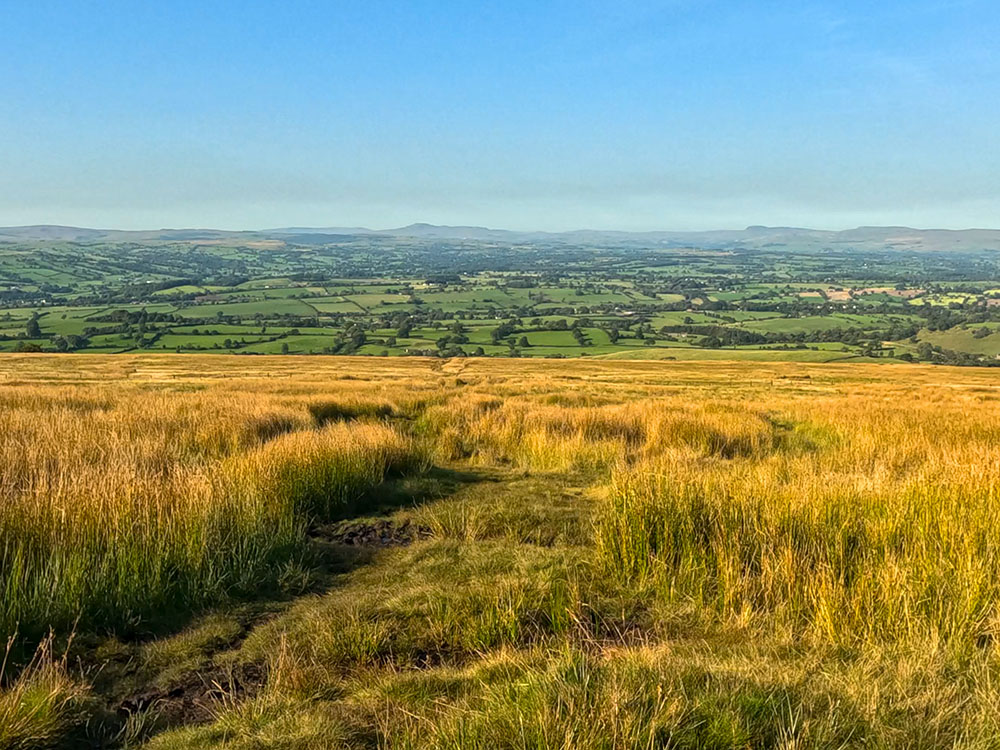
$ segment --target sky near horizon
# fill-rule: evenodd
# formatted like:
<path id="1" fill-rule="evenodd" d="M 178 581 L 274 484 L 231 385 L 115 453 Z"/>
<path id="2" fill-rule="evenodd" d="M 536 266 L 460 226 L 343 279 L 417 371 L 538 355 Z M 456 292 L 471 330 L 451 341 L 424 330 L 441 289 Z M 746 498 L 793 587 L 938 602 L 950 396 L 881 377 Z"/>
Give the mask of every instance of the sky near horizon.
<path id="1" fill-rule="evenodd" d="M 268 0 L 220 1 L 6 0 L 0 22 L 0 225 L 52 223 L 108 228 L 334 226 L 391 227 L 418 221 L 525 229 L 710 229 L 762 224 L 840 229 L 870 223 L 955 228 L 1000 225 L 1000 7 L 996 0 L 672 0 L 455 2 L 451 0 Z"/>

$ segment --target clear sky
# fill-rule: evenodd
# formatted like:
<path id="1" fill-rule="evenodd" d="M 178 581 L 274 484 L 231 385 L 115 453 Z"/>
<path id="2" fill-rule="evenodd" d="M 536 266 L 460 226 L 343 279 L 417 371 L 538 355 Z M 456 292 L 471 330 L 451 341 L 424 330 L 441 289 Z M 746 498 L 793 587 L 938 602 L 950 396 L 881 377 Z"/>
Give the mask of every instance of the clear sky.
<path id="1" fill-rule="evenodd" d="M 0 18 L 0 225 L 46 223 L 123 228 L 206 226 L 237 229 L 296 225 L 388 227 L 418 221 L 525 229 L 702 229 L 764 224 L 841 228 L 863 224 L 906 224 L 923 227 L 1000 226 L 1000 2 L 996 0 L 627 0 L 487 1 L 417 0 L 169 0 L 5 0 Z"/>

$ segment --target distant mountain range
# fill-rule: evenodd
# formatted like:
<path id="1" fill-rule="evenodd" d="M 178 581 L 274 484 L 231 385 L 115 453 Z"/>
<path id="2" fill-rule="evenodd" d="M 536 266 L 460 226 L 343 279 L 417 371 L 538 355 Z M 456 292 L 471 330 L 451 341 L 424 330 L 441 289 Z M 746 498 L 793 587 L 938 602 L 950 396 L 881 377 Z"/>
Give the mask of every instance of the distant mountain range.
<path id="1" fill-rule="evenodd" d="M 752 226 L 742 230 L 723 230 L 688 232 L 664 231 L 638 232 L 583 230 L 563 232 L 524 232 L 472 226 L 445 226 L 418 223 L 394 229 L 376 230 L 360 227 L 290 227 L 251 231 L 232 231 L 208 229 L 107 230 L 48 225 L 0 227 L 0 241 L 35 241 L 39 240 L 80 242 L 155 241 L 244 241 L 275 239 L 294 244 L 320 244 L 348 236 L 375 236 L 431 240 L 496 242 L 509 244 L 548 243 L 583 245 L 691 247 L 709 249 L 759 248 L 767 247 L 812 248 L 900 249 L 930 251 L 953 251 L 1000 250 L 1000 230 L 988 229 L 949 230 L 900 227 L 861 227 L 849 230 L 834 231 L 789 227 Z"/>

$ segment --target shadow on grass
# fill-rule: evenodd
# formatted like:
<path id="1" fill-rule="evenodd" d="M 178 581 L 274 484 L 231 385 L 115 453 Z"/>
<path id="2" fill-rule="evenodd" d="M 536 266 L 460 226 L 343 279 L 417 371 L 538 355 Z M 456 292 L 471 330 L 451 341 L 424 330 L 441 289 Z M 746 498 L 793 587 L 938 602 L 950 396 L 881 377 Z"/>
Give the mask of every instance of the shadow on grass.
<path id="1" fill-rule="evenodd" d="M 429 502 L 447 498 L 468 485 L 503 481 L 490 471 L 480 472 L 433 466 L 419 475 L 389 477 L 385 482 L 362 495 L 332 521 L 343 520 L 360 516 L 376 516 L 407 508 L 414 508 Z"/>
<path id="2" fill-rule="evenodd" d="M 369 518 L 443 499 L 474 483 L 501 481 L 491 474 L 433 467 L 419 474 L 392 477 L 357 498 L 334 519 L 312 524 L 301 545 L 276 560 L 267 578 L 227 592 L 220 602 L 185 611 L 168 611 L 125 628 L 78 633 L 69 646 L 70 657 L 91 684 L 102 709 L 85 730 L 87 747 L 125 747 L 129 730 L 143 714 L 158 715 L 147 729 L 151 734 L 173 726 L 210 720 L 205 707 L 221 688 L 249 696 L 265 682 L 263 667 L 239 675 L 225 674 L 217 665 L 215 657 L 239 647 L 255 628 L 283 612 L 301 597 L 320 595 L 336 588 L 347 574 L 370 563 L 384 544 L 346 543 L 325 531 L 345 522 L 370 523 Z M 407 543 L 416 537 L 392 542 Z"/>
<path id="3" fill-rule="evenodd" d="M 187 610 L 169 610 L 123 627 L 96 629 L 95 634 L 102 637 L 113 635 L 130 643 L 137 643 L 175 633 L 187 626 L 197 617 L 211 611 L 233 609 L 244 613 L 253 602 L 282 603 L 291 601 L 304 593 L 323 590 L 322 586 L 303 586 L 296 579 L 309 573 L 320 578 L 344 574 L 370 562 L 373 550 L 334 544 L 315 545 L 318 538 L 314 531 L 332 524 L 359 518 L 384 515 L 401 509 L 416 508 L 428 502 L 444 499 L 470 484 L 500 480 L 487 473 L 470 472 L 438 467 L 433 467 L 419 474 L 388 477 L 384 482 L 369 490 L 344 507 L 334 517 L 311 523 L 300 545 L 276 555 L 269 577 L 243 586 L 235 586 L 225 594 L 221 601 Z M 86 638 L 86 634 L 77 633 L 76 639 Z"/>

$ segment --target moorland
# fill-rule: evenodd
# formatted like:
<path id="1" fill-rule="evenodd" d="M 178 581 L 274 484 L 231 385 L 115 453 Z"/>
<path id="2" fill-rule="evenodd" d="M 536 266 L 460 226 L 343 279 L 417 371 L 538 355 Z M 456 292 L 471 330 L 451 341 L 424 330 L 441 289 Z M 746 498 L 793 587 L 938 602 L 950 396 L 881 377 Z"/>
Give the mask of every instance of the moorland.
<path id="1" fill-rule="evenodd" d="M 994 747 L 1000 731 L 1000 558 L 995 521 L 1000 511 L 998 384 L 994 369 L 873 363 L 689 362 L 478 358 L 249 357 L 140 352 L 123 355 L 8 354 L 0 359 L 0 628 L 9 641 L 0 696 L 0 747 L 285 748 L 471 748 Z"/>

